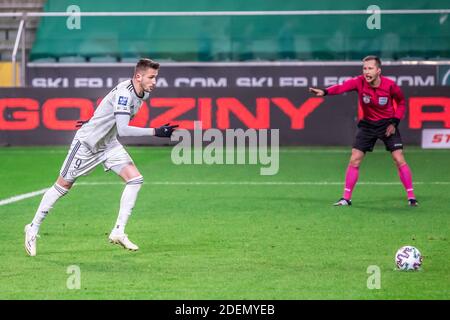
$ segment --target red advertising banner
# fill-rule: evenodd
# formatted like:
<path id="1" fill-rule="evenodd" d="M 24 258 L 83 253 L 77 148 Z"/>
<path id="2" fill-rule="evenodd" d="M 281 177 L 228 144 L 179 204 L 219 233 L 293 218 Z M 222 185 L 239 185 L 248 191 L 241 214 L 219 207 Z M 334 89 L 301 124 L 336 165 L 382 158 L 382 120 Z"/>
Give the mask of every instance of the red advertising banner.
<path id="1" fill-rule="evenodd" d="M 132 121 L 132 125 L 143 127 L 156 127 L 169 122 L 190 130 L 194 129 L 194 121 L 202 121 L 202 129 L 215 128 L 223 130 L 230 128 L 280 129 L 280 145 L 348 145 L 352 144 L 358 118 L 357 94 L 353 93 L 322 98 L 311 96 L 306 89 L 282 88 L 263 89 L 259 88 L 230 88 L 226 89 L 208 88 L 158 88 L 144 104 L 136 117 Z M 52 145 L 69 143 L 75 134 L 77 120 L 88 120 L 93 114 L 102 97 L 107 94 L 108 89 L 0 89 L 0 145 Z M 418 87 L 403 89 L 407 100 L 408 112 L 399 127 L 405 143 L 419 145 L 421 141 L 421 131 L 425 128 L 450 128 L 450 93 L 447 87 Z M 123 138 L 126 144 L 159 144 L 168 142 L 157 138 L 140 138 Z"/>

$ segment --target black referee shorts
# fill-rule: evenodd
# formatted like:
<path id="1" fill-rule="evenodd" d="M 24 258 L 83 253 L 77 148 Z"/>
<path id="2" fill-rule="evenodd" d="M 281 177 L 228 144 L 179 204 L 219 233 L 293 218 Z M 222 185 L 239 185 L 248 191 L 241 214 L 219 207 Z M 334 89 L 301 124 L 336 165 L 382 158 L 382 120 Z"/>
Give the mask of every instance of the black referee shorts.
<path id="1" fill-rule="evenodd" d="M 391 124 L 388 119 L 375 122 L 365 120 L 361 120 L 358 124 L 358 128 L 356 136 L 353 144 L 353 148 L 357 149 L 363 152 L 372 152 L 374 147 L 377 140 L 378 139 L 382 140 L 385 144 L 386 150 L 392 152 L 399 149 L 403 149 L 403 145 L 400 133 L 397 127 L 394 134 L 387 137 L 385 135 L 387 127 Z"/>

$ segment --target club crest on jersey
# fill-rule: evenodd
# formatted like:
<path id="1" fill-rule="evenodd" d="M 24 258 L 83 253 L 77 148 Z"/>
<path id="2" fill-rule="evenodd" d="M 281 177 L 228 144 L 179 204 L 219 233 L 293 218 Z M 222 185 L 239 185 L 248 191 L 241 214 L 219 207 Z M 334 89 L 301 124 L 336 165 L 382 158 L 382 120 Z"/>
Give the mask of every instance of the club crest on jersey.
<path id="1" fill-rule="evenodd" d="M 125 106 L 127 105 L 128 97 L 120 96 L 119 95 L 118 103 L 119 105 L 123 105 Z"/>
<path id="2" fill-rule="evenodd" d="M 367 104 L 370 103 L 370 96 L 363 95 L 363 102 Z"/>
<path id="3" fill-rule="evenodd" d="M 386 97 L 379 97 L 379 104 L 384 106 L 385 105 L 387 104 L 388 100 L 388 98 Z"/>

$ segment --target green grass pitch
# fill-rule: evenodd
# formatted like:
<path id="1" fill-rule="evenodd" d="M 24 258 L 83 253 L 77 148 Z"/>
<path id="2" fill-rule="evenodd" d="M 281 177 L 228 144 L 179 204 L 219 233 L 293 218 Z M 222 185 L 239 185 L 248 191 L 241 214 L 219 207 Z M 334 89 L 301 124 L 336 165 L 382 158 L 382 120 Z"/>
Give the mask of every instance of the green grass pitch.
<path id="1" fill-rule="evenodd" d="M 173 165 L 170 158 L 171 149 L 164 147 L 131 147 L 127 148 L 144 177 L 145 181 L 126 230 L 132 240 L 141 247 L 138 252 L 129 252 L 108 243 L 107 236 L 116 219 L 123 185 L 112 172 L 104 173 L 100 166 L 89 176 L 81 178 L 68 195 L 58 202 L 41 227 L 37 257 L 28 257 L 23 247 L 23 228 L 33 217 L 41 195 L 0 206 L 0 299 L 376 299 L 450 299 L 450 246 L 449 242 L 450 220 L 450 151 L 409 148 L 404 152 L 412 171 L 420 207 L 409 208 L 392 159 L 382 146 L 377 146 L 376 151 L 368 155 L 361 168 L 359 182 L 353 194 L 353 207 L 335 207 L 330 205 L 341 196 L 350 148 L 281 148 L 279 173 L 273 176 L 259 176 L 260 165 Z M 0 148 L 0 200 L 49 187 L 55 180 L 67 151 L 67 147 Z M 424 259 L 422 270 L 415 272 L 395 271 L 394 254 L 402 245 L 414 245 L 422 252 Z M 380 289 L 368 289 L 369 266 L 378 266 L 380 271 Z M 67 285 L 73 276 L 67 268 L 74 265 L 80 269 L 80 289 L 69 289 Z"/>

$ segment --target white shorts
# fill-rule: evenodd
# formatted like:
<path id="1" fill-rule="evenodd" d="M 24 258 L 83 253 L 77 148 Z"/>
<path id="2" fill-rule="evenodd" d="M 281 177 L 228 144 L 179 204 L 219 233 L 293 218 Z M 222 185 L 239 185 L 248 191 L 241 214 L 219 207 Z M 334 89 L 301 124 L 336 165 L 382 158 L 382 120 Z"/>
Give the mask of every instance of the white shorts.
<path id="1" fill-rule="evenodd" d="M 78 140 L 73 140 L 66 158 L 59 173 L 66 181 L 73 182 L 80 176 L 89 174 L 98 164 L 103 164 L 105 171 L 110 170 L 113 166 L 131 164 L 133 163 L 131 158 L 123 146 L 118 142 L 115 143 L 108 146 L 103 150 L 96 153 L 93 153 Z"/>

